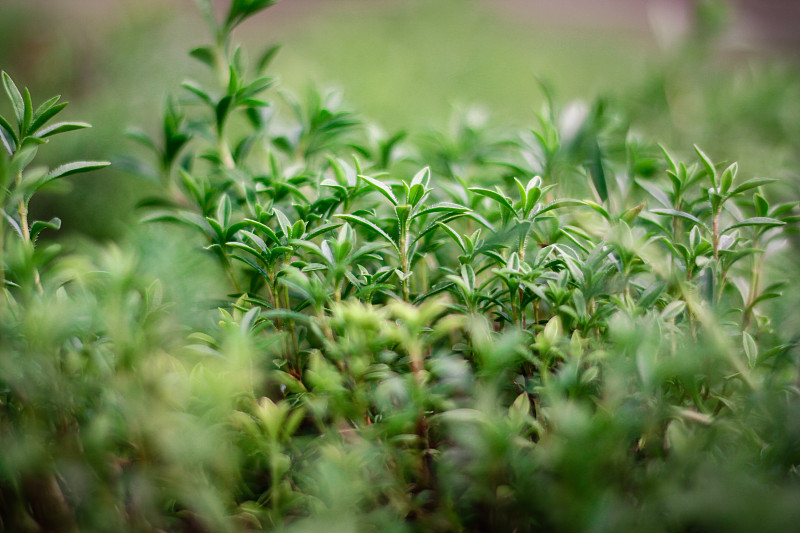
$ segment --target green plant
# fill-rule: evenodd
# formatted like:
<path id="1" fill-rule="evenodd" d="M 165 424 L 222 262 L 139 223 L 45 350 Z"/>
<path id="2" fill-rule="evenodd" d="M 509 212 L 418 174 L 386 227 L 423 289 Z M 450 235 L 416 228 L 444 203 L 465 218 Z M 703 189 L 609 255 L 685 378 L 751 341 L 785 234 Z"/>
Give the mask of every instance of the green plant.
<path id="1" fill-rule="evenodd" d="M 274 81 L 265 74 L 274 46 L 250 66 L 231 34 L 238 24 L 274 2 L 232 2 L 218 20 L 209 1 L 200 1 L 214 42 L 191 53 L 215 74 L 215 88 L 185 81 L 182 96 L 167 100 L 160 140 L 135 131 L 133 137 L 150 150 L 161 195 L 142 202 L 143 220 L 166 235 L 181 224 L 215 263 L 226 295 L 217 305 L 215 325 L 183 327 L 168 306 L 174 277 L 152 280 L 134 254 L 115 248 L 69 257 L 52 253 L 48 270 L 18 264 L 15 244 L 3 243 L 4 272 L 8 280 L 0 341 L 0 417 L 7 453 L 0 462 L 1 526 L 13 530 L 114 530 L 223 531 L 305 531 L 313 529 L 397 531 L 786 531 L 796 520 L 799 398 L 796 341 L 777 329 L 768 304 L 785 297 L 770 265 L 792 249 L 774 250 L 798 219 L 797 202 L 770 202 L 765 190 L 774 180 L 738 178 L 738 165 L 719 165 L 698 147 L 685 161 L 633 135 L 616 110 L 600 101 L 589 112 L 560 111 L 552 98 L 529 136 L 487 131 L 473 121 L 450 136 L 380 136 L 331 98 L 313 90 L 303 104 L 284 93 L 284 109 L 266 95 Z M 2 126 L 12 166 L 17 155 L 15 130 Z M 8 194 L 10 204 L 23 220 L 19 197 Z M 58 524 L 41 509 L 57 509 Z M 38 249 L 20 230 L 22 245 Z"/>

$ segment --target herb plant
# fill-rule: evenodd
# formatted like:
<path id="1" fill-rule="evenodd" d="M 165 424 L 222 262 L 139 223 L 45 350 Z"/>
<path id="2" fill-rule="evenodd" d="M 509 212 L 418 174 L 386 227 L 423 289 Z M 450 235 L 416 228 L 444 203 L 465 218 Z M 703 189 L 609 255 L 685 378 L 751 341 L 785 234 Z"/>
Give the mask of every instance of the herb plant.
<path id="1" fill-rule="evenodd" d="M 215 323 L 192 332 L 178 326 L 165 301 L 164 283 L 139 273 L 135 257 L 115 249 L 76 258 L 38 250 L 34 236 L 57 222 L 27 224 L 29 196 L 46 181 L 106 164 L 76 163 L 25 177 L 32 150 L 48 135 L 85 126 L 74 122 L 42 129 L 57 99 L 35 111 L 5 75 L 20 127 L 2 120 L 5 229 L 3 247 L 4 284 L 0 420 L 9 452 L 0 462 L 2 527 L 16 531 L 58 530 L 205 531 L 490 531 L 785 531 L 798 517 L 798 367 L 794 339 L 774 327 L 769 306 L 784 287 L 770 266 L 797 217 L 797 202 L 769 201 L 769 179 L 739 177 L 737 164 L 720 164 L 698 147 L 686 159 L 637 139 L 602 101 L 567 129 L 552 98 L 529 133 L 489 132 L 467 119 L 454 136 L 380 135 L 330 93 L 311 91 L 305 102 L 285 93 L 276 98 L 273 78 L 265 75 L 276 46 L 251 61 L 231 36 L 237 25 L 275 2 L 233 0 L 220 20 L 209 0 L 199 0 L 214 42 L 190 52 L 217 80 L 212 88 L 190 80 L 167 102 L 158 139 L 135 130 L 131 136 L 150 151 L 150 177 L 160 183 L 161 193 L 142 202 L 143 220 L 167 232 L 184 225 L 216 263 L 226 288 Z"/>

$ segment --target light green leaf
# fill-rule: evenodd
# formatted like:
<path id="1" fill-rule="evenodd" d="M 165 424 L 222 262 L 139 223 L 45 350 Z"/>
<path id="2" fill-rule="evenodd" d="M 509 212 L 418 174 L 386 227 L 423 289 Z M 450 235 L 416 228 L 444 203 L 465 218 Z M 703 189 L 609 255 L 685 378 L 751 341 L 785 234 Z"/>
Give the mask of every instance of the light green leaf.
<path id="1" fill-rule="evenodd" d="M 399 202 L 389 186 L 375 179 L 365 175 L 359 175 L 358 177 L 362 179 L 370 185 L 374 189 L 381 193 L 384 196 L 395 206 L 399 205 Z"/>
<path id="2" fill-rule="evenodd" d="M 39 233 L 45 229 L 54 229 L 58 230 L 61 226 L 61 220 L 56 217 L 48 221 L 36 221 L 31 225 L 30 232 L 30 239 L 33 241 Z"/>
<path id="3" fill-rule="evenodd" d="M 743 332 L 742 335 L 743 346 L 747 361 L 750 368 L 755 368 L 757 362 L 758 356 L 758 351 L 756 343 L 753 337 L 747 332 Z"/>
<path id="4" fill-rule="evenodd" d="M 727 227 L 722 232 L 723 234 L 737 228 L 744 227 L 775 227 L 785 225 L 785 222 L 769 217 L 752 217 Z"/>
<path id="5" fill-rule="evenodd" d="M 22 95 L 13 81 L 7 73 L 3 70 L 2 75 L 6 92 L 11 100 L 20 130 L 22 130 L 22 126 L 24 122 L 25 114 L 25 104 Z"/>
<path id="6" fill-rule="evenodd" d="M 71 175 L 87 172 L 104 168 L 110 165 L 112 163 L 105 161 L 79 161 L 62 165 L 49 172 L 42 183 L 44 183 Z"/>
<path id="7" fill-rule="evenodd" d="M 82 122 L 60 122 L 40 130 L 34 133 L 35 137 L 44 138 L 61 133 L 87 128 L 91 128 L 90 124 Z"/>
<path id="8" fill-rule="evenodd" d="M 335 216 L 344 220 L 364 226 L 374 231 L 383 237 L 388 242 L 389 242 L 398 254 L 400 253 L 399 247 L 388 234 L 374 223 L 359 216 L 347 214 L 340 214 Z"/>
<path id="9" fill-rule="evenodd" d="M 707 155 L 696 145 L 694 145 L 694 148 L 698 156 L 699 156 L 708 176 L 712 187 L 716 190 L 718 186 L 717 184 L 716 175 L 715 165 Z"/>
<path id="10" fill-rule="evenodd" d="M 488 189 L 482 188 L 474 187 L 468 189 L 468 190 L 477 194 L 491 199 L 498 203 L 510 211 L 514 213 L 514 209 L 509 199 L 503 194 L 499 192 Z"/>

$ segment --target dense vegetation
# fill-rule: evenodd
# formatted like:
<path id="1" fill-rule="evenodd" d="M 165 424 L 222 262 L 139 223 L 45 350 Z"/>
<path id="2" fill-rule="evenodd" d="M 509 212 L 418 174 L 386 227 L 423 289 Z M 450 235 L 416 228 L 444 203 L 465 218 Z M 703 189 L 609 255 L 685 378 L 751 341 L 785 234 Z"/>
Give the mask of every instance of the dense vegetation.
<path id="1" fill-rule="evenodd" d="M 790 531 L 800 519 L 800 393 L 795 331 L 786 331 L 774 309 L 788 309 L 782 291 L 795 255 L 791 229 L 798 219 L 797 201 L 775 201 L 772 179 L 741 176 L 736 163 L 719 163 L 699 147 L 683 158 L 630 132 L 629 118 L 639 112 L 599 101 L 590 109 L 563 111 L 552 97 L 526 133 L 488 129 L 469 113 L 450 132 L 417 137 L 382 133 L 342 106 L 337 94 L 311 91 L 302 100 L 276 90 L 268 71 L 275 46 L 252 59 L 231 40 L 234 28 L 275 0 L 233 0 L 221 20 L 206 0 L 198 2 L 212 31 L 212 43 L 190 52 L 218 83 L 214 87 L 187 80 L 166 106 L 159 138 L 131 131 L 142 147 L 135 167 L 161 191 L 141 203 L 145 238 L 68 253 L 37 236 L 59 227 L 59 220 L 29 221 L 28 205 L 36 191 L 67 176 L 104 167 L 106 162 L 74 161 L 49 170 L 31 164 L 49 137 L 87 127 L 83 122 L 52 122 L 65 105 L 56 97 L 39 105 L 3 73 L 14 116 L 0 120 L 2 297 L 0 308 L 0 531 L 676 531 Z M 177 241 L 200 243 L 226 288 L 208 291 L 198 252 L 185 251 Z M 168 262 L 162 277 L 145 249 Z"/>

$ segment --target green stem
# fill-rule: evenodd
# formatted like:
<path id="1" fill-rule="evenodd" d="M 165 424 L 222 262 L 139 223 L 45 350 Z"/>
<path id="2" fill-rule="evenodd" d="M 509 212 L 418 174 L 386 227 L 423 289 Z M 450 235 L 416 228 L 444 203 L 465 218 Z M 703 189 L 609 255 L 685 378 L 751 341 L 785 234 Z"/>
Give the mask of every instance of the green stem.
<path id="1" fill-rule="evenodd" d="M 754 255 L 752 259 L 750 288 L 747 300 L 745 304 L 742 320 L 742 331 L 746 330 L 749 326 L 752 317 L 754 302 L 758 296 L 760 289 L 762 269 L 763 267 L 763 255 Z"/>
<path id="2" fill-rule="evenodd" d="M 20 217 L 20 227 L 22 234 L 24 242 L 30 242 L 30 233 L 28 221 L 28 207 L 27 203 L 24 199 L 20 201 L 18 209 L 18 213 Z"/>
<path id="3" fill-rule="evenodd" d="M 409 266 L 407 244 L 407 239 L 408 229 L 403 225 L 400 229 L 400 240 L 399 244 L 400 252 L 400 266 L 403 277 L 401 281 L 401 288 L 403 300 L 406 302 L 410 302 L 410 293 L 408 273 L 409 273 Z"/>
<path id="4" fill-rule="evenodd" d="M 232 169 L 236 167 L 230 148 L 224 135 L 224 127 L 219 130 L 218 149 L 220 154 L 220 158 L 224 167 L 228 169 Z"/>
<path id="5" fill-rule="evenodd" d="M 719 229 L 719 224 L 720 210 L 716 210 L 713 217 L 712 226 L 712 240 L 714 259 L 717 262 L 719 258 L 719 244 L 720 240 Z"/>

